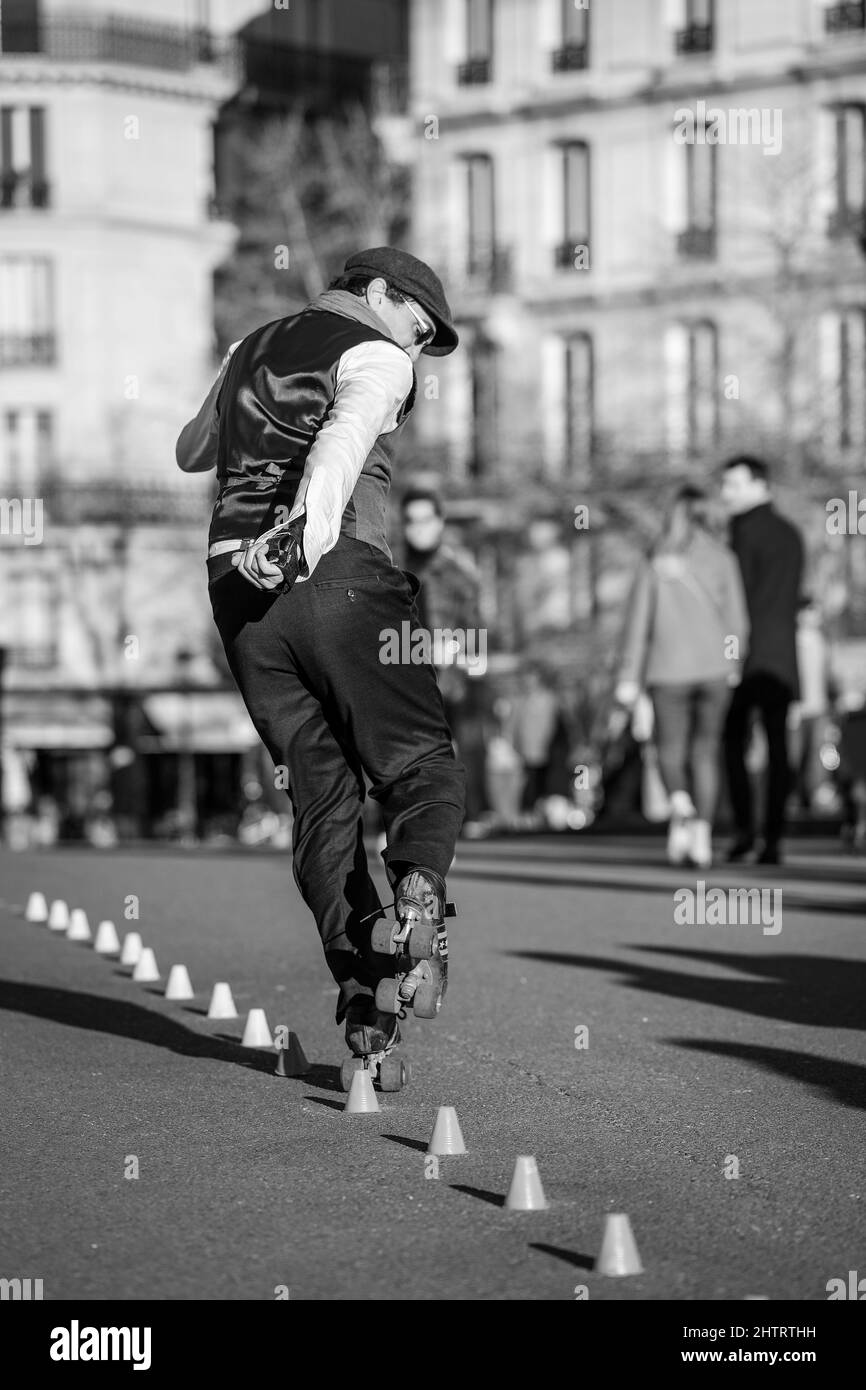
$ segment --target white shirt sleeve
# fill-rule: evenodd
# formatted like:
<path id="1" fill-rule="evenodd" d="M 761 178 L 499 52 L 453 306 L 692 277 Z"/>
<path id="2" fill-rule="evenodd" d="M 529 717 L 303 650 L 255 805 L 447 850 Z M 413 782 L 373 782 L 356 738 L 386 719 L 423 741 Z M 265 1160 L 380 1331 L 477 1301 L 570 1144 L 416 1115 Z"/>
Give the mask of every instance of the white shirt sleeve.
<path id="1" fill-rule="evenodd" d="M 412 360 L 400 347 L 385 340 L 360 343 L 343 353 L 338 364 L 334 401 L 310 449 L 289 521 L 306 513 L 303 543 L 308 579 L 321 557 L 334 547 L 339 537 L 342 516 L 376 438 L 397 428 L 398 414 L 413 386 Z"/>

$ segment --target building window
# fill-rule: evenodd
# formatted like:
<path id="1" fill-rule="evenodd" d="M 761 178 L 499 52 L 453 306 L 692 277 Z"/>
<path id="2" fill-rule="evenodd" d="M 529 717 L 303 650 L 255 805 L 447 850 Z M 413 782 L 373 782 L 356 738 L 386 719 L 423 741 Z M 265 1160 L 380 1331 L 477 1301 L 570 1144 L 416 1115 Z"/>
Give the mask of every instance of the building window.
<path id="1" fill-rule="evenodd" d="M 6 494 L 20 497 L 40 495 L 45 481 L 51 473 L 53 442 L 53 421 L 50 411 L 30 407 L 4 408 L 0 414 L 0 489 Z"/>
<path id="2" fill-rule="evenodd" d="M 588 4 L 582 8 L 577 5 L 575 0 L 560 0 L 561 46 L 554 51 L 552 57 L 552 67 L 554 72 L 561 72 L 585 69 L 589 63 L 589 11 Z"/>
<path id="3" fill-rule="evenodd" d="M 826 408 L 825 443 L 832 449 L 862 451 L 866 444 L 866 309 L 858 307 L 824 314 L 821 325 L 821 375 L 823 379 L 822 398 Z"/>
<path id="4" fill-rule="evenodd" d="M 676 54 L 687 55 L 705 53 L 712 51 L 714 42 L 713 21 L 714 0 L 677 0 L 676 8 L 677 12 L 674 22 L 674 37 Z"/>
<path id="5" fill-rule="evenodd" d="M 10 209 L 20 207 L 46 208 L 49 202 L 49 188 L 46 177 L 45 144 L 45 112 L 43 107 L 25 107 L 1 106 L 0 111 L 0 209 Z"/>
<path id="6" fill-rule="evenodd" d="M 587 333 L 579 333 L 565 341 L 565 472 L 567 476 L 577 478 L 590 474 L 594 435 L 594 360 L 592 339 Z"/>
<path id="7" fill-rule="evenodd" d="M 589 146 L 583 142 L 570 142 L 562 147 L 563 211 L 563 238 L 555 250 L 556 267 L 587 270 L 589 266 L 591 223 L 591 178 Z"/>
<path id="8" fill-rule="evenodd" d="M 715 145 L 689 143 L 681 146 L 685 163 L 685 226 L 678 236 L 678 250 L 681 255 L 689 257 L 710 258 L 716 254 L 716 239 L 717 167 Z"/>
<path id="9" fill-rule="evenodd" d="M 56 353 L 56 339 L 54 331 L 52 265 L 48 258 L 0 257 L 0 368 L 54 365 Z"/>
<path id="10" fill-rule="evenodd" d="M 489 476 L 496 464 L 498 453 L 498 423 L 499 419 L 497 347 L 483 336 L 479 335 L 471 348 L 471 382 L 472 444 L 468 467 L 469 476 L 476 479 Z"/>
<path id="11" fill-rule="evenodd" d="M 834 157 L 833 168 L 834 206 L 829 218 L 828 231 L 832 237 L 853 233 L 861 238 L 866 237 L 866 107 L 858 104 L 848 104 L 831 109 L 830 115 L 833 122 L 833 139 Z"/>
<path id="12" fill-rule="evenodd" d="M 848 0 L 848 3 L 833 3 L 826 6 L 824 19 L 825 29 L 828 34 L 833 34 L 862 31 L 866 28 L 866 5 L 863 0 Z"/>
<path id="13" fill-rule="evenodd" d="M 10 629 L 8 645 L 11 665 L 29 669 L 47 669 L 57 664 L 57 650 L 56 615 L 59 597 L 51 576 L 32 567 L 25 570 L 7 572 Z"/>
<path id="14" fill-rule="evenodd" d="M 458 81 L 461 85 L 482 84 L 491 81 L 493 50 L 493 0 L 464 0 L 465 8 L 466 43 L 466 60 L 458 66 Z"/>
<path id="15" fill-rule="evenodd" d="M 718 434 L 718 346 L 715 326 L 707 321 L 690 324 L 674 324 L 667 330 L 665 341 L 667 446 L 672 455 L 699 454 L 714 447 Z"/>
<path id="16" fill-rule="evenodd" d="M 40 51 L 39 0 L 4 0 L 0 7 L 0 53 L 36 53 Z"/>
<path id="17" fill-rule="evenodd" d="M 467 221 L 466 270 L 468 277 L 486 288 L 497 288 L 502 259 L 496 247 L 494 168 L 492 158 L 486 154 L 465 155 Z"/>

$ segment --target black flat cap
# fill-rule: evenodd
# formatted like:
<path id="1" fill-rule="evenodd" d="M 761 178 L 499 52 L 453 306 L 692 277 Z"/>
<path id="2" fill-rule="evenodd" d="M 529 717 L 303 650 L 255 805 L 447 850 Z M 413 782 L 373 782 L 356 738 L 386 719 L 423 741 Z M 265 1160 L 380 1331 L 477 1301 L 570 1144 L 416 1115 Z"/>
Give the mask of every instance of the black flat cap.
<path id="1" fill-rule="evenodd" d="M 344 268 L 345 274 L 384 278 L 392 288 L 414 300 L 424 309 L 436 326 L 436 332 L 432 342 L 424 346 L 422 352 L 427 355 L 444 356 L 454 351 L 459 341 L 441 281 L 427 264 L 405 251 L 391 247 L 377 247 L 358 252 L 347 259 Z"/>

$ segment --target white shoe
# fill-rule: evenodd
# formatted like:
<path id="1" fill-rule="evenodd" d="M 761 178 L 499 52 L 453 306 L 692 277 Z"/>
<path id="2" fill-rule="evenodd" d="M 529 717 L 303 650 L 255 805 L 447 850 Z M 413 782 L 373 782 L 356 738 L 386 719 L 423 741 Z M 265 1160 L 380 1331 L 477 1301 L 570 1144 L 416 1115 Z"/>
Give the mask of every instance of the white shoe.
<path id="1" fill-rule="evenodd" d="M 691 843 L 689 853 L 691 859 L 696 867 L 704 869 L 711 867 L 713 860 L 710 822 L 696 818 L 690 822 Z"/>
<path id="2" fill-rule="evenodd" d="M 678 789 L 670 794 L 671 816 L 668 833 L 667 846 L 667 861 L 672 864 L 681 864 L 689 858 L 692 845 L 691 824 L 696 814 L 694 806 L 688 793 Z"/>

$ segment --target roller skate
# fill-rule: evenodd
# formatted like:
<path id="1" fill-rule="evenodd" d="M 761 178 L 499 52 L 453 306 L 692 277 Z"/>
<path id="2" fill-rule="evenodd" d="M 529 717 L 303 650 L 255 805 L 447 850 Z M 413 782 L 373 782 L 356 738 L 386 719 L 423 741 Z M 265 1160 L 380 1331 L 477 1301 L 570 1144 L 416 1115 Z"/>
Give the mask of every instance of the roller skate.
<path id="1" fill-rule="evenodd" d="M 447 934 L 444 923 L 445 917 L 455 915 L 454 905 L 445 902 L 445 884 L 438 874 L 428 869 L 416 868 L 405 874 L 398 882 L 395 893 L 396 921 L 382 919 L 375 922 L 371 936 L 372 951 L 395 957 L 395 974 L 379 981 L 376 993 L 376 1007 L 384 1013 L 405 1017 L 405 1011 L 412 1007 L 417 1018 L 434 1018 L 440 1010 L 447 985 Z"/>
<path id="2" fill-rule="evenodd" d="M 341 1087 L 346 1093 L 350 1090 L 353 1076 L 356 1071 L 366 1069 L 382 1091 L 399 1091 L 410 1080 L 409 1064 L 405 1059 L 390 1055 L 401 1040 L 398 1021 L 393 1012 L 381 1013 L 368 995 L 352 1000 L 347 1009 L 345 1035 L 347 1044 L 354 1055 L 344 1061 L 341 1068 Z"/>

